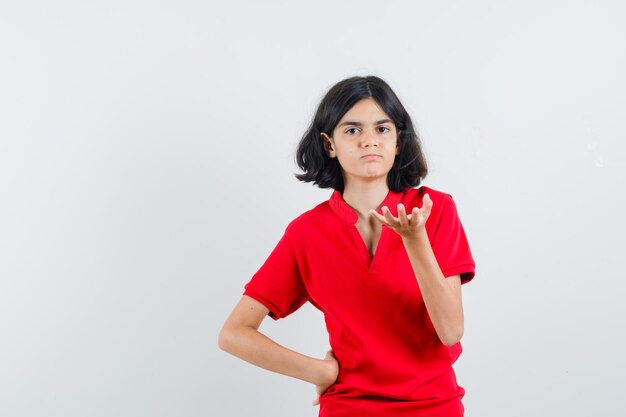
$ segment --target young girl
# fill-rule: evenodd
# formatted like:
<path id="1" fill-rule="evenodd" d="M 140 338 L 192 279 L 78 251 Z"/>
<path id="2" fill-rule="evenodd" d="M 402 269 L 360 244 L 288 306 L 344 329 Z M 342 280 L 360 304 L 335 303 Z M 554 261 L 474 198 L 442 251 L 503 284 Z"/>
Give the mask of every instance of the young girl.
<path id="1" fill-rule="evenodd" d="M 310 382 L 316 386 L 318 395 L 313 404 L 320 404 L 319 417 L 463 416 L 464 389 L 458 385 L 452 366 L 462 351 L 460 342 L 464 325 L 461 285 L 474 277 L 475 264 L 451 195 L 425 186 L 416 188 L 427 173 L 426 162 L 410 117 L 391 88 L 380 78 L 369 76 L 348 78 L 334 85 L 322 100 L 312 122 L 297 148 L 297 162 L 303 172 L 297 179 L 335 190 L 328 200 L 299 216 L 289 224 L 274 250 L 245 287 L 244 294 L 225 323 L 219 337 L 219 345 L 223 350 L 260 367 Z M 286 317 L 308 301 L 324 313 L 331 349 L 322 360 L 309 357 L 278 344 L 257 330 L 267 314 L 274 319 Z"/>

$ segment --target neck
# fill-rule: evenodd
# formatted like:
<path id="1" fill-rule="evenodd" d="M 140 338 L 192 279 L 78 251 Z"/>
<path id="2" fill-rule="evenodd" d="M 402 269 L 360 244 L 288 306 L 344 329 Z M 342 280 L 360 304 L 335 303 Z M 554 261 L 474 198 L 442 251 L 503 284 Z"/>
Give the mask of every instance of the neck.
<path id="1" fill-rule="evenodd" d="M 342 195 L 345 202 L 355 210 L 361 219 L 365 219 L 369 218 L 369 210 L 374 209 L 378 209 L 380 205 L 388 194 L 389 190 L 385 179 L 382 181 L 362 182 L 346 184 Z"/>

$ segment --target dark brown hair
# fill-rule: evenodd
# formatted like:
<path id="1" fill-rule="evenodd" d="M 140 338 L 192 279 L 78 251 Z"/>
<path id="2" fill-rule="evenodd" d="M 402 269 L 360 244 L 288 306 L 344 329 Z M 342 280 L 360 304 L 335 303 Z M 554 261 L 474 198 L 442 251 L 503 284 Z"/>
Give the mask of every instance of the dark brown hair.
<path id="1" fill-rule="evenodd" d="M 400 192 L 407 188 L 416 187 L 426 176 L 428 171 L 426 162 L 417 133 L 410 117 L 396 95 L 386 82 L 375 76 L 355 76 L 341 81 L 331 87 L 322 100 L 309 127 L 299 143 L 296 153 L 296 161 L 303 174 L 296 174 L 296 178 L 305 182 L 312 182 L 321 188 L 332 188 L 343 193 L 344 183 L 341 167 L 337 158 L 330 158 L 326 153 L 323 146 L 322 131 L 330 137 L 341 119 L 356 103 L 363 99 L 370 98 L 374 99 L 385 113 L 393 120 L 398 134 L 399 152 L 387 177 L 388 186 L 391 191 Z"/>

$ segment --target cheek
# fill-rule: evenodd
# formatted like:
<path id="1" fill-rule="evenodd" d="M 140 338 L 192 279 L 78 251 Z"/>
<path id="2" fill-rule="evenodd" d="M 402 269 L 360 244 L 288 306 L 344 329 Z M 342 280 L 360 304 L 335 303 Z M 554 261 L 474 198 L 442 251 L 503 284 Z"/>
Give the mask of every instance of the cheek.
<path id="1" fill-rule="evenodd" d="M 344 143 L 343 146 L 340 146 L 336 148 L 338 156 L 349 157 L 351 157 L 357 154 L 357 150 L 352 147 L 348 146 L 344 146 L 346 145 Z"/>

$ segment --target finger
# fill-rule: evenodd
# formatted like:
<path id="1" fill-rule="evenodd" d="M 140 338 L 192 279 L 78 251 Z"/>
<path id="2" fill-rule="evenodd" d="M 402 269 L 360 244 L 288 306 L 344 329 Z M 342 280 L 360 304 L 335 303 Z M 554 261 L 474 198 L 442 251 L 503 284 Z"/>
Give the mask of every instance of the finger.
<path id="1" fill-rule="evenodd" d="M 433 206 L 433 202 L 430 198 L 429 194 L 427 192 L 424 196 L 423 202 L 421 210 L 424 219 L 428 218 L 431 212 Z"/>
<path id="2" fill-rule="evenodd" d="M 319 395 L 313 400 L 312 405 L 313 406 L 319 405 Z"/>
<path id="3" fill-rule="evenodd" d="M 389 224 L 387 222 L 386 218 L 374 210 L 372 208 L 369 213 L 381 223 L 387 226 L 389 226 Z"/>
<path id="4" fill-rule="evenodd" d="M 413 227 L 418 224 L 419 224 L 420 218 L 421 212 L 420 214 L 420 209 L 416 207 L 414 207 L 411 211 L 411 213 L 406 217 L 410 217 L 410 219 L 409 226 Z"/>
<path id="5" fill-rule="evenodd" d="M 416 207 L 415 206 L 412 210 L 411 217 L 411 221 L 410 223 L 412 226 L 418 224 L 420 220 L 420 210 Z"/>
<path id="6" fill-rule="evenodd" d="M 393 227 L 397 227 L 398 223 L 398 219 L 395 218 L 391 213 L 388 207 L 384 206 L 383 205 L 382 210 L 383 214 L 388 223 L 389 226 Z"/>
<path id="7" fill-rule="evenodd" d="M 401 203 L 397 205 L 398 213 L 398 219 L 400 226 L 405 227 L 409 226 L 409 221 L 407 217 L 404 205 Z"/>

